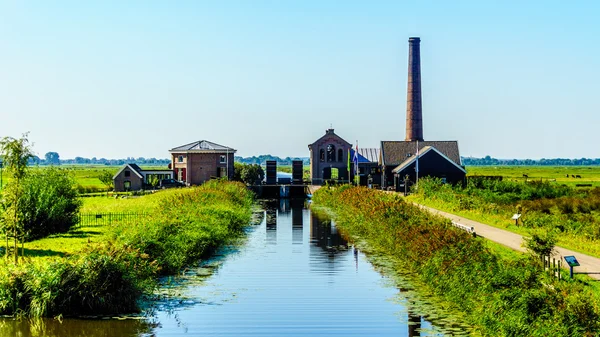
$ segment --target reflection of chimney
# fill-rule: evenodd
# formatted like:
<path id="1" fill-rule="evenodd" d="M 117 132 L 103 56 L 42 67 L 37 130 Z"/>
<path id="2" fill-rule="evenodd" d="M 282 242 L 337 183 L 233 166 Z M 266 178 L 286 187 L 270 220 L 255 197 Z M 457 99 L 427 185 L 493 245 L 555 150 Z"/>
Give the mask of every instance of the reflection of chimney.
<path id="1" fill-rule="evenodd" d="M 422 111 L 421 90 L 420 50 L 420 38 L 416 37 L 410 37 L 409 42 L 408 79 L 407 96 L 406 130 L 406 141 L 423 141 Z"/>

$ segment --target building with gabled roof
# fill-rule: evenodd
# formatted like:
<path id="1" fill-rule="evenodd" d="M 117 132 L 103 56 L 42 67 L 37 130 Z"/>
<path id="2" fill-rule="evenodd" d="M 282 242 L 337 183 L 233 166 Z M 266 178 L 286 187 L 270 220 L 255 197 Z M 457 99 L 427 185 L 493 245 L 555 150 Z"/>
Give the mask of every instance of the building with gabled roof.
<path id="1" fill-rule="evenodd" d="M 142 170 L 137 164 L 131 163 L 123 165 L 121 169 L 113 176 L 113 180 L 114 190 L 118 192 L 129 191 L 135 191 L 147 188 L 153 188 L 157 186 L 151 186 L 155 177 L 157 182 L 163 179 L 167 179 L 172 178 L 173 172 L 172 170 Z"/>
<path id="2" fill-rule="evenodd" d="M 233 176 L 234 170 L 234 155 L 237 150 L 205 140 L 198 141 L 176 147 L 170 150 L 171 156 L 171 165 L 176 179 L 188 185 L 199 185 L 210 179 L 226 177 L 230 180 Z"/>
<path id="3" fill-rule="evenodd" d="M 445 183 L 450 183 L 454 184 L 463 182 L 466 174 L 464 167 L 447 156 L 436 148 L 428 145 L 419 149 L 419 153 L 410 156 L 392 170 L 394 178 L 394 185 L 398 185 L 404 182 L 407 177 L 409 181 L 416 181 L 417 167 L 418 160 L 418 172 L 419 176 L 439 177 Z"/>
<path id="4" fill-rule="evenodd" d="M 311 183 L 317 185 L 323 184 L 327 180 L 332 179 L 332 171 L 337 170 L 339 180 L 348 181 L 349 177 L 348 166 L 348 155 L 352 145 L 333 132 L 335 130 L 331 128 L 326 130 L 324 135 L 308 146 L 310 153 L 310 167 Z"/>

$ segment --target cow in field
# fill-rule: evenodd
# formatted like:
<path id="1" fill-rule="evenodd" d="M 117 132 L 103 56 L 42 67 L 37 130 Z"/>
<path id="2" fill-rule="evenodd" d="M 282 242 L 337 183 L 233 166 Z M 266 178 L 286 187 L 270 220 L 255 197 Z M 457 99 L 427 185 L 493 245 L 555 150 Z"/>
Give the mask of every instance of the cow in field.
<path id="1" fill-rule="evenodd" d="M 574 176 L 577 178 L 581 178 L 581 176 L 579 175 Z"/>

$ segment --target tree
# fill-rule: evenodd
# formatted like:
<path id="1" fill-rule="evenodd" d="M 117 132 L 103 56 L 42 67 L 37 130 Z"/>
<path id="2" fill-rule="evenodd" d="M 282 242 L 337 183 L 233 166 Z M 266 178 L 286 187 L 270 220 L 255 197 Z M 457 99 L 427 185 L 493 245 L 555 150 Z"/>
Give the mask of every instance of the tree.
<path id="1" fill-rule="evenodd" d="M 22 224 L 23 240 L 28 241 L 45 237 L 51 234 L 66 232 L 79 221 L 78 214 L 82 203 L 77 194 L 75 178 L 68 171 L 54 167 L 41 170 L 34 170 L 25 177 L 22 183 L 23 189 L 19 202 L 19 211 Z"/>
<path id="2" fill-rule="evenodd" d="M 52 165 L 60 165 L 60 161 L 59 154 L 56 152 L 47 152 L 45 155 L 45 160 L 47 164 Z"/>
<path id="3" fill-rule="evenodd" d="M 113 176 L 109 171 L 105 170 L 101 172 L 99 177 L 98 178 L 107 188 L 107 190 L 111 190 L 112 190 L 114 182 L 113 177 Z M 107 191 L 107 195 L 108 195 L 108 191 Z"/>
<path id="4" fill-rule="evenodd" d="M 241 179 L 244 183 L 249 184 L 249 185 L 254 184 L 258 181 L 259 183 L 264 177 L 264 171 L 262 167 L 260 165 L 256 164 L 249 164 L 244 167 L 240 174 L 241 178 Z"/>
<path id="5" fill-rule="evenodd" d="M 26 132 L 19 140 L 11 137 L 5 137 L 0 140 L 0 154 L 3 156 L 4 166 L 13 180 L 9 182 L 7 187 L 3 192 L 3 197 L 2 201 L 4 205 L 3 221 L 4 231 L 6 238 L 6 250 L 8 259 L 8 247 L 9 235 L 13 234 L 14 242 L 14 254 L 15 264 L 18 264 L 18 246 L 19 234 L 23 235 L 22 222 L 19 217 L 19 202 L 22 192 L 22 180 L 26 177 L 27 171 L 27 162 L 33 155 L 32 149 L 27 138 L 28 134 Z"/>
<path id="6" fill-rule="evenodd" d="M 548 231 L 546 232 L 540 232 L 532 234 L 531 238 L 524 238 L 524 246 L 534 255 L 539 256 L 537 257 L 551 256 L 554 250 L 555 245 L 557 241 L 556 233 L 552 231 Z"/>

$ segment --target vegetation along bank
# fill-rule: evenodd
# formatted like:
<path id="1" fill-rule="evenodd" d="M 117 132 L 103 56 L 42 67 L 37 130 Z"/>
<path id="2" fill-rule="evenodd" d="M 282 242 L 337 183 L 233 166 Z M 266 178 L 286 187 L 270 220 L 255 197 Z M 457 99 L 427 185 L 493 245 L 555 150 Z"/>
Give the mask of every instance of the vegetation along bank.
<path id="1" fill-rule="evenodd" d="M 126 222 L 87 228 L 89 233 L 100 233 L 91 240 L 66 239 L 72 232 L 27 243 L 26 256 L 17 264 L 6 259 L 0 259 L 0 315 L 48 316 L 65 315 L 93 315 L 131 313 L 139 310 L 139 300 L 156 289 L 158 276 L 174 273 L 208 255 L 221 245 L 240 234 L 251 218 L 252 195 L 242 183 L 212 181 L 200 187 L 163 191 L 136 199 L 137 206 L 144 211 L 144 215 Z M 30 252 L 45 252 L 64 249 L 65 244 L 79 248 L 65 253 L 58 253 L 51 257 L 36 257 Z M 94 198 L 111 202 L 112 198 Z M 101 207 L 94 201 L 94 207 Z"/>
<path id="2" fill-rule="evenodd" d="M 405 267 L 415 272 L 415 281 L 421 284 L 442 301 L 451 303 L 455 310 L 463 312 L 476 333 L 486 336 L 595 336 L 600 328 L 600 302 L 593 291 L 577 282 L 566 280 L 559 281 L 544 272 L 538 264 L 539 260 L 528 255 L 510 257 L 489 248 L 486 242 L 450 225 L 449 221 L 430 214 L 406 202 L 399 196 L 363 188 L 345 187 L 335 188 L 321 188 L 314 194 L 314 203 L 331 209 L 335 214 L 338 227 L 353 237 L 359 237 L 374 249 L 404 261 Z"/>
<path id="3" fill-rule="evenodd" d="M 420 178 L 418 192 L 410 196 L 409 200 L 518 233 L 525 236 L 542 235 L 554 236 L 559 246 L 591 255 L 600 258 L 600 188 L 579 189 L 544 181 L 517 181 L 486 179 L 469 179 L 466 186 L 442 184 L 439 179 Z M 515 213 L 522 214 L 517 223 L 511 219 Z"/>

